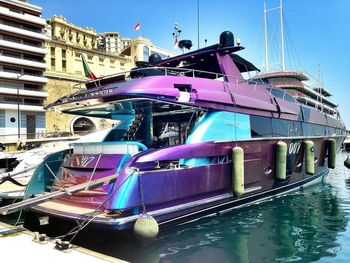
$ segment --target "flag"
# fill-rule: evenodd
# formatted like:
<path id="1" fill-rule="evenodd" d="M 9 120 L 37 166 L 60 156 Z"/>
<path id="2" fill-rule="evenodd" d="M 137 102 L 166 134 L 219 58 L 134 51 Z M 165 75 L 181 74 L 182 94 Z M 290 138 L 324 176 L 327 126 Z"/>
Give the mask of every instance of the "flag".
<path id="1" fill-rule="evenodd" d="M 177 49 L 178 47 L 178 39 L 179 38 L 175 37 L 174 44 L 174 48 Z"/>
<path id="2" fill-rule="evenodd" d="M 136 31 L 140 29 L 140 22 L 138 22 L 134 27 L 134 31 Z"/>
<path id="3" fill-rule="evenodd" d="M 97 79 L 97 78 L 94 74 L 90 69 L 84 55 L 82 54 L 81 53 L 82 60 L 85 76 L 91 79 Z"/>

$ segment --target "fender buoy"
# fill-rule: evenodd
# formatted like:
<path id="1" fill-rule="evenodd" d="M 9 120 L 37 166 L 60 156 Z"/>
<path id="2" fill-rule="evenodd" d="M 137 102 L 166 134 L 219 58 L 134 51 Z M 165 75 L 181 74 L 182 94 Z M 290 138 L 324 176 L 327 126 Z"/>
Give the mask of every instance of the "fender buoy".
<path id="1" fill-rule="evenodd" d="M 233 192 L 237 195 L 235 196 L 240 197 L 244 192 L 244 150 L 240 147 L 234 147 L 232 150 L 232 182 Z"/>
<path id="2" fill-rule="evenodd" d="M 308 140 L 304 142 L 305 146 L 305 151 L 304 149 L 305 157 L 305 170 L 307 174 L 309 174 L 313 175 L 315 172 L 314 154 L 314 144 L 312 141 Z"/>
<path id="3" fill-rule="evenodd" d="M 329 139 L 327 144 L 328 148 L 328 167 L 332 169 L 334 169 L 336 165 L 336 140 L 334 139 Z"/>
<path id="4" fill-rule="evenodd" d="M 154 242 L 159 232 L 159 227 L 157 222 L 153 217 L 146 214 L 141 214 L 135 223 L 133 229 L 137 239 L 140 241 L 142 245 L 146 246 Z"/>
<path id="5" fill-rule="evenodd" d="M 276 179 L 283 180 L 287 179 L 286 178 L 287 157 L 287 145 L 285 142 L 281 141 L 280 140 L 277 144 L 276 155 L 276 164 L 275 175 Z"/>

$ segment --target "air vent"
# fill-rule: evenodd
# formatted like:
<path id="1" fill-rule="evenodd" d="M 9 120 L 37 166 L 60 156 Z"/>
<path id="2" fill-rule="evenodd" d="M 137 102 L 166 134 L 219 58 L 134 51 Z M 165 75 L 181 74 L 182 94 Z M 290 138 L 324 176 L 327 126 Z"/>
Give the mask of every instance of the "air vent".
<path id="1" fill-rule="evenodd" d="M 174 84 L 174 88 L 178 89 L 179 91 L 186 92 L 192 92 L 192 85 L 190 84 Z"/>

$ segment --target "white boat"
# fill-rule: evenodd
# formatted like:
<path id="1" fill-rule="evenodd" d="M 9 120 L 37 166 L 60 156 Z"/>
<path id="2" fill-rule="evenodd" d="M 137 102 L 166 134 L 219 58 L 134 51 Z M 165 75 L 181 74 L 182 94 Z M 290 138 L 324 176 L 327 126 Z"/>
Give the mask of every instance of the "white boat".
<path id="1" fill-rule="evenodd" d="M 26 187 L 31 177 L 31 176 L 38 164 L 40 164 L 49 154 L 66 149 L 68 149 L 69 145 L 68 142 L 56 142 L 49 144 L 43 146 L 26 151 L 15 154 L 10 154 L 2 153 L 2 157 L 9 159 L 9 162 L 16 164 L 13 170 L 7 173 L 4 168 L 0 174 L 0 199 L 23 199 Z"/>
<path id="2" fill-rule="evenodd" d="M 30 180 L 32 175 L 39 164 L 43 162 L 45 158 L 51 154 L 66 150 L 68 150 L 70 142 L 66 141 L 56 142 L 44 145 L 40 147 L 16 154 L 12 154 L 0 153 L 3 158 L 11 158 L 11 162 L 15 161 L 17 164 L 14 169 L 10 172 L 0 171 L 0 199 L 23 199 L 25 195 L 26 187 Z M 88 134 L 75 141 L 75 142 L 79 143 L 98 142 L 104 139 L 109 133 L 112 130 L 110 129 L 103 130 Z"/>

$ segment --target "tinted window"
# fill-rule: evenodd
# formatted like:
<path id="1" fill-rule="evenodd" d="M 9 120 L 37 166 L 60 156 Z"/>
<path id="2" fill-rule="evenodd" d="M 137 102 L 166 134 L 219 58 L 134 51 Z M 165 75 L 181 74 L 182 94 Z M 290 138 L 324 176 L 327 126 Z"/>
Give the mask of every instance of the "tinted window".
<path id="1" fill-rule="evenodd" d="M 302 127 L 301 122 L 297 121 L 294 121 L 293 124 L 294 128 L 292 132 L 290 132 L 290 136 L 301 136 L 303 135 L 302 131 Z"/>
<path id="2" fill-rule="evenodd" d="M 326 127 L 321 125 L 315 125 L 314 123 L 313 127 L 314 125 L 314 135 L 317 136 L 321 136 L 326 135 Z"/>
<path id="3" fill-rule="evenodd" d="M 293 126 L 292 126 L 290 121 L 286 120 L 278 119 L 272 119 L 272 125 L 273 135 L 278 137 L 281 136 L 288 136 L 290 128 L 292 128 L 293 130 Z"/>
<path id="4" fill-rule="evenodd" d="M 327 127 L 327 131 L 328 135 L 334 135 L 335 133 L 335 128 L 329 127 Z"/>
<path id="5" fill-rule="evenodd" d="M 283 99 L 284 95 L 284 92 L 276 89 L 271 89 L 271 93 L 276 97 Z"/>
<path id="6" fill-rule="evenodd" d="M 313 126 L 311 124 L 307 123 L 302 123 L 303 135 L 306 136 L 312 136 L 314 135 Z"/>
<path id="7" fill-rule="evenodd" d="M 272 131 L 271 118 L 267 117 L 257 116 L 252 115 L 250 116 L 251 128 L 251 135 L 253 138 L 256 137 L 268 137 L 272 136 Z"/>
<path id="8" fill-rule="evenodd" d="M 294 98 L 288 94 L 286 93 L 285 92 L 284 99 L 284 100 L 295 103 L 296 102 Z"/>

